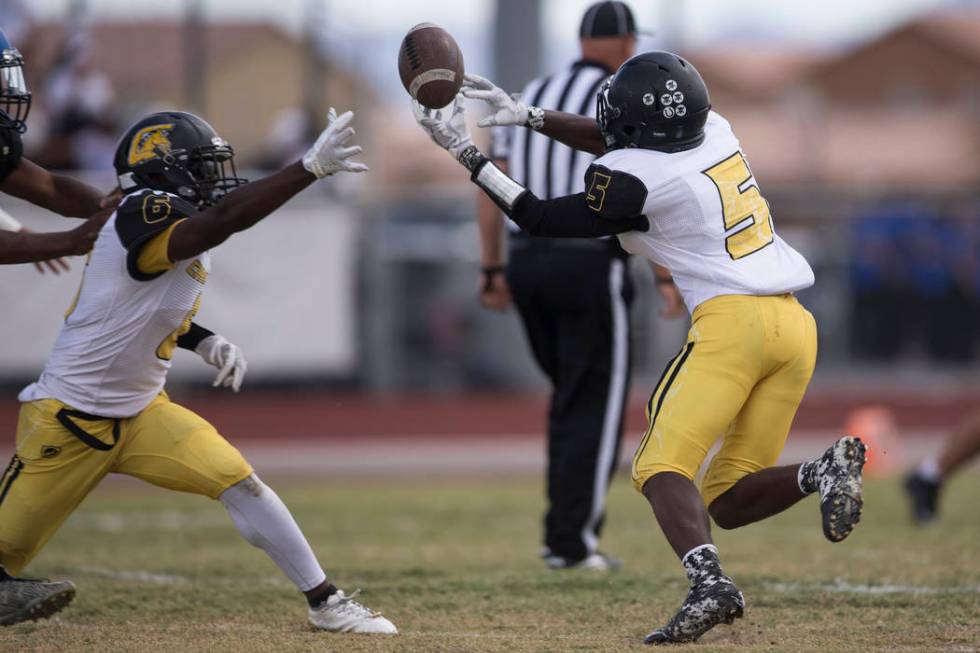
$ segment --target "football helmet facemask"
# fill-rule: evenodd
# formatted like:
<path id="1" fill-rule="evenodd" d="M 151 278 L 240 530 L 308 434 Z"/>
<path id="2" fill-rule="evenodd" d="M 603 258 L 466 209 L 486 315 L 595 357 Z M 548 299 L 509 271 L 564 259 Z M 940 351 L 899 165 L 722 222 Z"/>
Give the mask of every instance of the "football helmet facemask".
<path id="1" fill-rule="evenodd" d="M 26 130 L 26 120 L 30 110 L 32 96 L 28 89 L 24 75 L 24 59 L 18 50 L 12 46 L 4 32 L 0 29 L 0 109 L 3 113 L 0 117 L 0 125 L 10 127 L 22 133 Z"/>
<path id="2" fill-rule="evenodd" d="M 676 54 L 665 52 L 648 52 L 631 57 L 602 86 L 597 95 L 597 121 L 607 149 L 634 148 L 652 149 L 667 152 L 677 152 L 697 147 L 704 140 L 704 128 L 711 106 L 707 86 L 694 66 Z"/>
<path id="3" fill-rule="evenodd" d="M 193 114 L 175 111 L 155 113 L 145 117 L 130 127 L 119 144 L 113 161 L 121 189 L 126 193 L 145 188 L 172 193 L 202 208 L 212 206 L 231 190 L 246 183 L 246 179 L 238 177 L 234 162 L 234 149 L 206 122 Z"/>

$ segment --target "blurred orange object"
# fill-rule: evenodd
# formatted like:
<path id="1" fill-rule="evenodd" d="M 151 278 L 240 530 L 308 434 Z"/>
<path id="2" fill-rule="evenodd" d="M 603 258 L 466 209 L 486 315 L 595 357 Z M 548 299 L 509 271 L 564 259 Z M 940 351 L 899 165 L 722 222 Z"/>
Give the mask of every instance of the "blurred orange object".
<path id="1" fill-rule="evenodd" d="M 885 476 L 895 473 L 902 465 L 901 447 L 896 420 L 892 411 L 889 407 L 872 405 L 854 409 L 847 416 L 844 426 L 844 434 L 860 437 L 867 447 L 864 473 L 868 476 Z"/>

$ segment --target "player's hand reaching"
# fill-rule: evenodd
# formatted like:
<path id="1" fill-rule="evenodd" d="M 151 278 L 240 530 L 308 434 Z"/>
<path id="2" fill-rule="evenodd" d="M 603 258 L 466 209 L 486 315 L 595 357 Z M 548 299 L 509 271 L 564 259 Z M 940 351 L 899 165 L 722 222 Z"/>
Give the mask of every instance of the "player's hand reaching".
<path id="1" fill-rule="evenodd" d="M 458 94 L 451 107 L 436 110 L 426 108 L 413 99 L 413 112 L 418 123 L 434 142 L 447 151 L 459 161 L 461 153 L 474 145 L 466 124 L 462 94 Z"/>
<path id="2" fill-rule="evenodd" d="M 356 133 L 350 125 L 354 117 L 353 112 L 348 111 L 338 116 L 335 110 L 332 106 L 328 113 L 328 124 L 315 143 L 302 158 L 303 167 L 320 179 L 341 171 L 358 173 L 368 171 L 368 166 L 351 158 L 363 152 L 361 146 L 348 144 Z"/>
<path id="3" fill-rule="evenodd" d="M 520 94 L 509 94 L 486 78 L 471 74 L 465 74 L 461 92 L 467 98 L 484 101 L 491 105 L 494 113 L 478 121 L 478 127 L 505 126 L 509 125 L 540 127 L 534 124 L 537 118 L 535 113 L 541 111 L 535 107 L 530 107 L 520 99 Z"/>
<path id="4" fill-rule="evenodd" d="M 221 386 L 230 387 L 237 393 L 242 384 L 247 368 L 247 364 L 241 349 L 221 336 L 216 334 L 203 339 L 194 350 L 209 364 L 218 368 L 219 372 L 211 386 L 216 387 Z"/>

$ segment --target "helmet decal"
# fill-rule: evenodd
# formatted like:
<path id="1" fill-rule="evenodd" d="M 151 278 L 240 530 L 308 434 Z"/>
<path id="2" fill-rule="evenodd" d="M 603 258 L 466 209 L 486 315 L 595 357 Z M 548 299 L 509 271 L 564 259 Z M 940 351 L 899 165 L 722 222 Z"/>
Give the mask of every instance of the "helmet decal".
<path id="1" fill-rule="evenodd" d="M 129 166 L 134 166 L 141 162 L 159 157 L 158 151 L 166 153 L 172 149 L 169 135 L 174 126 L 171 122 L 170 124 L 149 125 L 139 130 L 132 138 L 127 161 Z"/>
<path id="2" fill-rule="evenodd" d="M 699 146 L 704 140 L 704 128 L 710 112 L 710 96 L 706 85 L 694 66 L 674 53 L 653 51 L 636 55 L 625 62 L 602 86 L 597 98 L 597 122 L 607 151 L 619 148 L 641 148 L 658 150 L 670 153 L 682 151 Z"/>

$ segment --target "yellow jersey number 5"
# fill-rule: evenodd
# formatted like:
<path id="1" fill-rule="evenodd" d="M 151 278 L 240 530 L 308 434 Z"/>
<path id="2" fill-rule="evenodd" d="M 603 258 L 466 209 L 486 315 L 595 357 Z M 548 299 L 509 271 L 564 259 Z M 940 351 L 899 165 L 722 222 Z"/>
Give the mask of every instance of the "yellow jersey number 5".
<path id="1" fill-rule="evenodd" d="M 724 224 L 726 234 L 726 250 L 732 259 L 736 260 L 755 253 L 773 242 L 773 231 L 769 206 L 754 183 L 743 188 L 746 183 L 752 180 L 752 174 L 741 152 L 736 153 L 702 172 L 712 180 L 718 190 L 722 204 Z"/>

